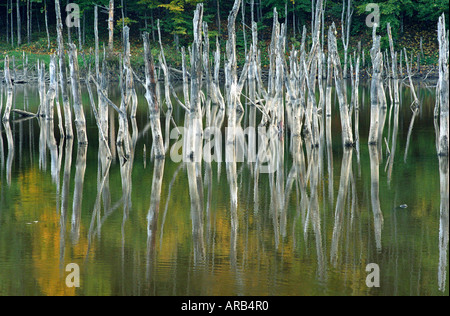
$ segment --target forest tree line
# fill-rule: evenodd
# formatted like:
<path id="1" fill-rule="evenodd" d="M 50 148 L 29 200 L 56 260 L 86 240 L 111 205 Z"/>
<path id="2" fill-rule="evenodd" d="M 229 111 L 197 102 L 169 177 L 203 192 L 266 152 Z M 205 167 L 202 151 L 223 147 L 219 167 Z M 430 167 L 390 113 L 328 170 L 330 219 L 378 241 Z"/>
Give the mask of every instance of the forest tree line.
<path id="1" fill-rule="evenodd" d="M 80 19 L 79 28 L 64 29 L 70 41 L 84 43 L 93 36 L 94 10 L 95 5 L 99 6 L 100 37 L 107 38 L 112 33 L 108 30 L 114 22 L 114 38 L 120 38 L 123 26 L 130 26 L 132 36 L 138 36 L 145 31 L 149 32 L 153 41 L 157 38 L 157 21 L 160 21 L 161 30 L 167 39 L 178 45 L 188 44 L 193 33 L 192 18 L 197 3 L 204 2 L 204 20 L 210 24 L 210 36 L 222 36 L 226 34 L 227 17 L 233 5 L 233 1 L 219 0 L 61 0 L 61 11 L 64 21 L 67 13 L 64 9 L 68 3 L 77 3 L 80 10 Z M 369 3 L 379 4 L 381 30 L 385 30 L 388 22 L 392 26 L 394 39 L 402 34 L 405 29 L 412 25 L 421 25 L 428 23 L 433 26 L 443 12 L 448 16 L 449 0 L 326 0 L 324 18 L 329 21 L 341 21 L 344 12 L 350 8 L 350 35 L 356 35 L 362 32 L 370 33 L 371 29 L 366 27 L 367 7 Z M 55 0 L 2 0 L 0 4 L 0 43 L 16 48 L 24 44 L 29 44 L 36 41 L 50 42 L 50 38 L 56 35 Z M 273 8 L 276 7 L 280 18 L 285 20 L 289 25 L 289 37 L 294 39 L 300 37 L 303 26 L 310 25 L 313 18 L 312 13 L 316 0 L 245 0 L 242 15 L 237 20 L 250 28 L 252 19 L 257 22 L 262 38 L 265 31 L 270 34 L 273 16 Z M 111 9 L 113 9 L 113 22 L 111 19 Z"/>

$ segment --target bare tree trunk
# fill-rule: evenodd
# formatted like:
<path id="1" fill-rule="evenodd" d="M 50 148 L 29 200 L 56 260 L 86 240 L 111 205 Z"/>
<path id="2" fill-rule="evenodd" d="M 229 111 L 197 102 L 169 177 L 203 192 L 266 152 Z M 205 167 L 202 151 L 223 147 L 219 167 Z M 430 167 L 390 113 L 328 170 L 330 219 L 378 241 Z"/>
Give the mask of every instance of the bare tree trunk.
<path id="1" fill-rule="evenodd" d="M 112 54 L 114 47 L 114 0 L 110 0 L 109 5 L 109 16 L 108 23 L 109 35 L 109 39 L 108 46 L 109 54 Z"/>
<path id="2" fill-rule="evenodd" d="M 138 102 L 137 95 L 134 86 L 133 71 L 131 67 L 131 58 L 130 60 L 131 55 L 129 37 L 129 27 L 125 26 L 123 30 L 124 52 L 124 62 L 126 95 L 125 94 L 126 100 L 126 108 L 131 107 L 131 112 L 130 117 L 134 118 L 136 117 Z"/>
<path id="3" fill-rule="evenodd" d="M 66 61 L 64 43 L 63 32 L 63 28 L 59 0 L 55 0 L 55 6 L 56 14 L 58 50 L 59 62 L 59 68 L 60 88 L 63 101 L 63 105 L 65 121 L 65 132 L 66 138 L 73 138 L 72 116 L 68 94 L 67 78 Z"/>
<path id="4" fill-rule="evenodd" d="M 44 15 L 45 23 L 47 38 L 47 49 L 50 49 L 50 37 L 48 25 L 48 11 L 47 7 L 46 0 L 44 0 L 44 11 L 45 17 Z"/>
<path id="5" fill-rule="evenodd" d="M 193 41 L 190 53 L 191 72 L 190 93 L 188 91 L 188 86 L 185 61 L 185 57 L 183 55 L 183 70 L 184 72 L 183 79 L 185 102 L 187 110 L 186 117 L 188 127 L 185 137 L 186 144 L 185 145 L 184 157 L 185 161 L 196 162 L 200 162 L 202 153 L 202 141 L 203 135 L 202 118 L 201 95 L 201 87 L 203 74 L 202 57 L 202 36 L 203 14 L 203 4 L 198 4 L 194 14 L 193 25 L 194 41 Z"/>
<path id="6" fill-rule="evenodd" d="M 379 95 L 379 91 L 381 83 L 381 76 L 382 68 L 383 64 L 382 55 L 380 51 L 380 36 L 376 36 L 376 27 L 374 27 L 373 34 L 373 47 L 371 51 L 373 70 L 371 85 L 371 115 L 369 135 L 369 145 L 374 145 L 378 144 L 379 140 L 379 118 L 380 112 Z"/>
<path id="7" fill-rule="evenodd" d="M 10 7 L 11 13 L 10 18 L 11 24 L 10 22 L 11 28 L 10 27 L 11 34 L 11 46 L 14 47 L 14 17 L 13 12 L 14 14 L 13 0 L 10 0 Z"/>
<path id="8" fill-rule="evenodd" d="M 413 96 L 414 101 L 412 105 L 413 106 L 416 108 L 418 108 L 420 104 L 420 102 L 416 94 L 413 81 L 412 80 L 412 75 L 411 70 L 412 62 L 411 60 L 411 65 L 409 64 L 408 55 L 406 51 L 406 48 L 404 48 L 405 54 L 405 59 L 407 70 L 407 72 L 409 80 L 411 92 Z"/>
<path id="9" fill-rule="evenodd" d="M 144 53 L 145 73 L 146 79 L 145 86 L 146 92 L 145 96 L 147 100 L 149 108 L 153 142 L 153 146 L 155 151 L 155 158 L 159 159 L 164 158 L 165 154 L 162 134 L 160 120 L 160 106 L 157 99 L 155 87 L 156 85 L 155 72 L 153 59 L 150 48 L 149 43 L 149 35 L 146 31 L 143 35 L 144 47 Z"/>
<path id="10" fill-rule="evenodd" d="M 20 11 L 19 0 L 16 1 L 17 15 L 17 41 L 19 47 L 22 43 L 21 34 L 21 20 Z"/>
<path id="11" fill-rule="evenodd" d="M 28 0 L 26 1 L 26 5 L 27 23 L 27 41 L 28 45 L 29 45 L 31 41 L 30 34 L 30 0 Z"/>
<path id="12" fill-rule="evenodd" d="M 349 110 L 348 106 L 347 99 L 344 93 L 344 84 L 341 65 L 338 54 L 337 49 L 337 44 L 335 35 L 336 29 L 334 23 L 329 30 L 329 39 L 330 51 L 333 62 L 335 73 L 336 86 L 336 90 L 338 97 L 340 105 L 340 110 L 341 120 L 343 139 L 344 146 L 353 146 L 353 138 L 352 131 L 350 125 Z"/>
<path id="13" fill-rule="evenodd" d="M 237 102 L 238 102 L 236 93 L 237 81 L 236 37 L 235 26 L 236 18 L 241 4 L 241 0 L 235 0 L 233 7 L 228 18 L 228 32 L 227 55 L 227 61 L 225 67 L 226 81 L 230 87 L 227 92 L 229 95 L 227 104 L 228 108 L 228 128 L 226 138 L 226 158 L 226 162 L 231 161 L 235 155 L 236 120 Z"/>
<path id="14" fill-rule="evenodd" d="M 78 31 L 78 42 L 79 42 L 78 44 L 79 50 L 81 53 L 82 49 L 82 40 L 81 23 L 81 19 L 78 19 L 78 25 L 76 26 Z"/>
<path id="15" fill-rule="evenodd" d="M 448 156 L 449 152 L 449 75 L 448 64 L 449 48 L 448 35 L 446 35 L 445 17 L 444 13 L 439 19 L 438 29 L 439 45 L 439 67 L 440 109 L 440 127 L 439 154 L 442 156 Z"/>
<path id="16" fill-rule="evenodd" d="M 77 132 L 77 139 L 79 145 L 87 145 L 88 141 L 86 129 L 86 122 L 83 107 L 81 93 L 80 84 L 79 69 L 78 62 L 77 49 L 74 44 L 69 44 L 69 55 L 70 75 L 71 79 L 73 100 L 74 104 L 73 105 L 75 117 L 75 124 Z"/>
<path id="17" fill-rule="evenodd" d="M 13 87 L 11 79 L 10 71 L 9 66 L 9 57 L 7 56 L 5 57 L 4 66 L 4 73 L 6 85 L 7 95 L 7 97 L 5 109 L 3 120 L 5 122 L 9 121 L 10 117 L 11 107 L 12 109 L 13 93 Z"/>
<path id="18" fill-rule="evenodd" d="M 50 86 L 46 96 L 47 108 L 45 112 L 46 112 L 46 116 L 48 120 L 53 120 L 54 116 L 54 103 L 56 96 L 57 85 L 56 64 L 56 59 L 55 55 L 52 55 L 51 58 L 49 71 L 50 75 Z"/>
<path id="19" fill-rule="evenodd" d="M 218 37 L 221 37 L 221 25 L 220 12 L 221 14 L 220 9 L 220 4 L 219 0 L 216 0 L 216 6 L 217 10 L 216 13 L 217 21 L 218 33 Z"/>
<path id="20" fill-rule="evenodd" d="M 344 66 L 343 79 L 347 78 L 348 72 L 348 51 L 350 36 L 351 23 L 353 12 L 352 4 L 352 0 L 347 0 L 347 5 L 347 9 L 345 9 L 345 2 L 346 0 L 343 0 L 343 6 L 341 20 L 342 40 L 344 48 Z M 346 11 L 346 17 L 344 22 L 344 17 Z"/>
<path id="21" fill-rule="evenodd" d="M 7 0 L 6 7 L 6 12 L 5 16 L 6 18 L 6 31 L 7 43 L 8 45 L 10 41 L 8 40 L 10 39 L 9 32 L 9 16 L 8 18 L 9 10 L 9 0 Z"/>
<path id="22" fill-rule="evenodd" d="M 47 113 L 46 112 L 47 108 L 46 95 L 45 74 L 45 63 L 38 60 L 37 66 L 38 80 L 38 85 L 40 101 L 39 109 L 37 114 L 42 117 L 46 117 Z"/>
<path id="23" fill-rule="evenodd" d="M 94 8 L 94 27 L 95 47 L 95 61 L 96 79 L 98 83 L 99 81 L 100 70 L 99 59 L 99 46 L 98 27 L 98 7 L 97 4 Z"/>

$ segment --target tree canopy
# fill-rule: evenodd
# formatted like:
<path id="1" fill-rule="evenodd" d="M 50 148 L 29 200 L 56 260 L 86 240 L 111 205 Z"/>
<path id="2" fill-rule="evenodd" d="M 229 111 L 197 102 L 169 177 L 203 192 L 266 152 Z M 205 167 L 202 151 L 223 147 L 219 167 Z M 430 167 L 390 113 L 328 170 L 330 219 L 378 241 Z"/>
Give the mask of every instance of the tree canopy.
<path id="1" fill-rule="evenodd" d="M 233 1 L 215 0 L 115 0 L 115 27 L 120 30 L 123 25 L 129 25 L 132 29 L 132 35 L 137 35 L 146 30 L 154 35 L 156 28 L 156 21 L 160 20 L 161 29 L 165 36 L 171 35 L 180 40 L 188 40 L 192 34 L 192 17 L 196 4 L 200 2 L 204 2 L 205 21 L 209 22 L 212 36 L 220 34 L 225 25 Z M 419 25 L 425 23 L 437 23 L 438 16 L 445 12 L 448 17 L 449 5 L 449 0 L 352 0 L 352 6 L 354 13 L 352 17 L 351 34 L 371 31 L 364 25 L 368 13 L 366 9 L 368 3 L 378 3 L 380 10 L 380 25 L 383 30 L 389 22 L 396 37 L 406 28 L 412 25 Z M 0 42 L 11 42 L 14 37 L 17 44 L 17 8 L 19 8 L 21 19 L 20 30 L 23 38 L 27 36 L 26 28 L 31 27 L 31 33 L 41 33 L 45 31 L 44 15 L 47 10 L 49 30 L 53 34 L 55 27 L 55 0 L 3 0 L 0 6 Z M 274 7 L 278 10 L 280 19 L 285 19 L 287 14 L 289 29 L 293 36 L 300 36 L 303 25 L 309 26 L 311 19 L 311 11 L 314 0 L 245 0 L 245 25 L 249 26 L 252 13 L 262 31 L 271 27 Z M 81 27 L 85 29 L 84 33 L 90 36 L 94 19 L 93 10 L 95 5 L 106 8 L 100 11 L 100 28 L 101 35 L 107 33 L 107 7 L 110 0 L 60 0 L 61 7 L 70 2 L 79 4 L 81 17 Z M 340 21 L 343 5 L 343 0 L 326 0 L 325 22 Z M 242 22 L 241 14 L 237 22 Z M 66 14 L 63 7 L 61 13 Z"/>

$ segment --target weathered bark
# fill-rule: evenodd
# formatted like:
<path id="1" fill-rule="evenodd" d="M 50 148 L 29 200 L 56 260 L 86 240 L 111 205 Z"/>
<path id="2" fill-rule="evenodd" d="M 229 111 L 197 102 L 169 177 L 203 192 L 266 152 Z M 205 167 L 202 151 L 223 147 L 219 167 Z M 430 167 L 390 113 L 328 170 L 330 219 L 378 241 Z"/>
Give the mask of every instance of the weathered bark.
<path id="1" fill-rule="evenodd" d="M 411 66 L 409 63 L 408 59 L 408 55 L 406 51 L 406 48 L 404 48 L 405 54 L 405 60 L 407 68 L 407 72 L 410 86 L 411 91 L 414 100 L 412 105 L 411 106 L 411 107 L 416 108 L 418 108 L 420 104 L 419 100 L 416 94 L 413 81 L 412 80 Z"/>
<path id="2" fill-rule="evenodd" d="M 56 96 L 57 85 L 56 66 L 56 59 L 55 55 L 52 55 L 51 58 L 49 71 L 50 73 L 50 86 L 46 96 L 46 109 L 45 113 L 48 120 L 53 120 L 54 116 L 54 104 Z"/>
<path id="3" fill-rule="evenodd" d="M 392 68 L 391 66 L 393 82 L 394 100 L 394 104 L 398 104 L 400 102 L 399 97 L 399 91 L 398 76 L 397 53 L 395 52 L 392 35 L 390 23 L 389 22 L 387 27 L 388 33 L 388 35 L 390 47 L 392 62 Z"/>
<path id="4" fill-rule="evenodd" d="M 343 0 L 343 6 L 341 20 L 342 39 L 344 50 L 344 67 L 343 78 L 347 78 L 348 72 L 348 51 L 350 36 L 351 21 L 353 15 L 352 0 L 347 0 L 347 5 L 347 9 L 345 9 L 345 2 L 346 0 Z M 344 15 L 346 16 L 344 21 Z"/>
<path id="5" fill-rule="evenodd" d="M 379 91 L 381 83 L 381 73 L 383 64 L 382 55 L 380 51 L 380 36 L 376 36 L 376 27 L 374 27 L 373 34 L 373 46 L 371 50 L 372 62 L 373 68 L 373 72 L 371 84 L 371 114 L 369 136 L 369 145 L 374 145 L 378 144 L 379 140 L 379 116 L 380 112 L 379 95 Z"/>
<path id="6" fill-rule="evenodd" d="M 47 113 L 46 114 L 47 107 L 46 98 L 46 94 L 45 73 L 45 63 L 38 60 L 37 65 L 38 81 L 38 85 L 40 101 L 38 113 L 38 115 L 42 117 L 46 117 Z"/>
<path id="7" fill-rule="evenodd" d="M 114 47 L 114 0 L 110 0 L 109 5 L 109 12 L 108 25 L 109 35 L 108 48 L 109 54 L 112 54 Z"/>
<path id="8" fill-rule="evenodd" d="M 91 105 L 97 125 L 99 132 L 99 142 L 103 142 L 104 148 L 104 150 L 107 154 L 107 159 L 111 159 L 111 151 L 110 151 L 107 139 L 107 135 L 105 135 L 102 125 L 101 119 L 95 103 L 92 91 L 90 84 L 90 74 L 88 74 L 86 78 L 86 84 L 90 100 Z"/>
<path id="9" fill-rule="evenodd" d="M 100 80 L 99 78 L 100 72 L 99 53 L 99 46 L 98 27 L 98 7 L 97 4 L 94 8 L 94 28 L 95 48 L 95 65 L 96 75 L 96 79 L 99 83 Z"/>
<path id="10" fill-rule="evenodd" d="M 152 131 L 153 145 L 156 159 L 162 158 L 165 156 L 163 140 L 160 121 L 160 106 L 157 99 L 156 94 L 156 87 L 155 70 L 154 66 L 153 57 L 151 54 L 149 43 L 149 34 L 144 32 L 143 36 L 144 48 L 144 52 L 145 74 L 146 78 L 145 87 L 146 91 L 145 95 L 149 108 L 151 127 Z"/>
<path id="11" fill-rule="evenodd" d="M 63 106 L 65 121 L 65 136 L 69 139 L 73 138 L 72 115 L 70 106 L 68 93 L 67 78 L 66 61 L 64 45 L 63 32 L 63 27 L 60 9 L 60 5 L 59 0 L 55 0 L 55 5 L 57 25 L 57 38 L 58 46 L 59 66 L 59 70 L 60 88 L 63 101 Z"/>
<path id="12" fill-rule="evenodd" d="M 6 85 L 7 97 L 5 108 L 5 111 L 3 117 L 3 121 L 9 121 L 10 119 L 10 113 L 12 108 L 13 94 L 13 87 L 11 79 L 9 64 L 9 57 L 5 55 L 4 69 L 4 73 Z"/>
<path id="13" fill-rule="evenodd" d="M 336 88 L 336 92 L 338 96 L 340 107 L 340 112 L 342 129 L 343 141 L 344 146 L 353 146 L 353 136 L 352 131 L 350 126 L 349 109 L 346 96 L 345 97 L 344 90 L 345 92 L 342 70 L 337 49 L 337 44 L 335 34 L 336 30 L 334 22 L 329 30 L 329 38 L 330 52 L 334 67 L 335 73 Z"/>
<path id="14" fill-rule="evenodd" d="M 124 60 L 123 64 L 125 73 L 125 96 L 126 100 L 125 101 L 127 109 L 131 107 L 130 115 L 131 119 L 136 117 L 138 102 L 137 95 L 134 87 L 133 72 L 131 65 L 131 55 L 129 37 L 129 32 L 130 28 L 126 25 L 123 30 Z"/>
<path id="15" fill-rule="evenodd" d="M 70 73 L 72 89 L 73 100 L 74 104 L 73 105 L 75 117 L 75 124 L 77 132 L 77 139 L 79 145 L 87 145 L 88 141 L 86 129 L 86 122 L 83 107 L 81 93 L 79 71 L 77 49 L 74 44 L 69 44 L 69 57 Z"/>
<path id="16" fill-rule="evenodd" d="M 440 100 L 440 127 L 439 154 L 442 156 L 448 156 L 449 152 L 449 75 L 448 64 L 449 48 L 448 35 L 446 35 L 445 16 L 444 13 L 439 19 L 438 29 L 439 45 L 439 86 L 440 92 L 439 96 Z"/>

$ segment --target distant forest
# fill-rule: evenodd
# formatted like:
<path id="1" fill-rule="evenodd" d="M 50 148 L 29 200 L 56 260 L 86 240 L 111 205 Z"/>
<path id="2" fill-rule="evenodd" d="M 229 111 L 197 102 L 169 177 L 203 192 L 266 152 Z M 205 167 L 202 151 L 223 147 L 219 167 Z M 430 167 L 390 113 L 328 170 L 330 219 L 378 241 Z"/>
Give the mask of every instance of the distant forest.
<path id="1" fill-rule="evenodd" d="M 155 41 L 158 19 L 165 41 L 185 45 L 192 40 L 192 17 L 197 3 L 204 2 L 204 20 L 210 24 L 210 36 L 221 36 L 226 34 L 227 18 L 234 1 L 216 0 L 125 0 L 60 0 L 63 21 L 67 14 L 65 9 L 68 3 L 77 3 L 80 10 L 80 28 L 72 28 L 69 32 L 65 26 L 64 30 L 74 43 L 81 40 L 83 44 L 93 38 L 94 6 L 99 5 L 99 26 L 100 38 L 108 38 L 108 21 L 110 4 L 114 9 L 114 39 L 120 38 L 122 26 L 127 25 L 131 28 L 131 35 L 136 38 L 145 30 L 151 34 L 150 38 Z M 365 32 L 370 34 L 370 29 L 366 27 L 367 7 L 368 3 L 377 3 L 380 9 L 380 29 L 385 30 L 388 22 L 392 26 L 394 37 L 398 37 L 409 27 L 419 25 L 434 28 L 440 15 L 445 12 L 448 20 L 449 0 L 328 0 L 325 5 L 325 23 L 342 20 L 343 10 L 350 7 L 351 19 L 350 32 L 352 36 Z M 1 0 L 0 9 L 0 41 L 2 49 L 19 47 L 25 44 L 42 41 L 43 47 L 49 37 L 54 38 L 56 31 L 55 0 Z M 270 34 L 274 7 L 276 7 L 280 18 L 288 23 L 289 38 L 299 38 L 303 25 L 309 26 L 312 18 L 311 13 L 315 0 L 246 0 L 243 13 L 236 22 L 249 27 L 252 16 L 258 23 L 260 35 Z"/>

